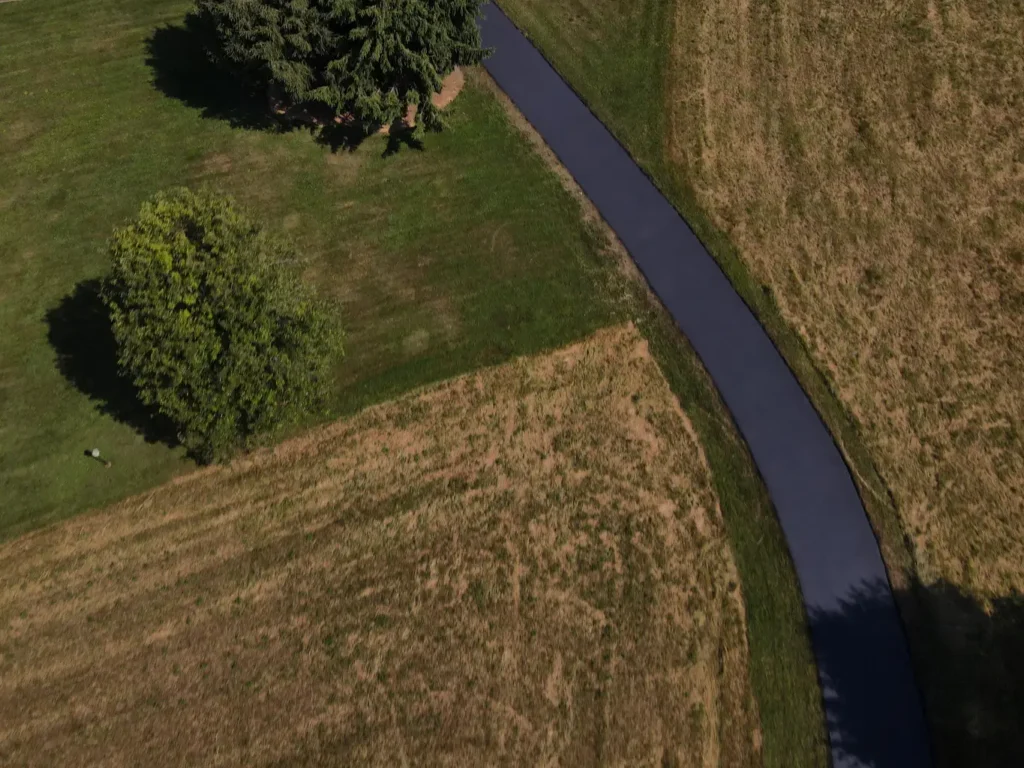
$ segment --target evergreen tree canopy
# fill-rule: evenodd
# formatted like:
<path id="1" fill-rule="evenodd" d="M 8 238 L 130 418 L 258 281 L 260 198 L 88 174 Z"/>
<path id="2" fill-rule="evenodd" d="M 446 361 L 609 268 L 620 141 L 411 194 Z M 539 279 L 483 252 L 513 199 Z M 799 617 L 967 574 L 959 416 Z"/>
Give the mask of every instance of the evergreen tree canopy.
<path id="1" fill-rule="evenodd" d="M 475 21 L 482 0 L 199 0 L 189 22 L 200 29 L 213 60 L 242 73 L 261 84 L 272 85 L 284 92 L 292 103 L 317 102 L 327 106 L 337 115 L 348 114 L 367 126 L 390 124 L 404 115 L 408 105 L 418 104 L 424 125 L 433 131 L 441 128 L 440 114 L 431 102 L 431 96 L 441 89 L 442 80 L 457 66 L 478 63 L 484 55 Z"/>

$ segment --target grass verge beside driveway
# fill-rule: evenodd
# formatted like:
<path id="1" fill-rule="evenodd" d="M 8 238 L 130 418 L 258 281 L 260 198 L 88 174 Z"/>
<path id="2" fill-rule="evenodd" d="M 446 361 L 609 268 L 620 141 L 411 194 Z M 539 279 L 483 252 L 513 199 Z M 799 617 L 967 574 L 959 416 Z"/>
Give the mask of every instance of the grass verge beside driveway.
<path id="1" fill-rule="evenodd" d="M 876 532 L 910 636 L 940 764 L 1002 765 L 1024 752 L 1019 722 L 1024 706 L 1010 706 L 1024 686 L 1024 672 L 1006 650 L 1024 641 L 1024 624 L 1020 624 L 1024 458 L 1019 311 L 1024 293 L 1024 177 L 1018 172 L 1024 140 L 1024 62 L 1020 9 L 1013 4 L 907 3 L 887 10 L 865 5 L 820 6 L 699 0 L 649 0 L 645 2 L 504 0 L 500 3 L 619 137 L 685 217 L 767 329 L 831 430 L 847 459 Z"/>
<path id="2" fill-rule="evenodd" d="M 58 7 L 22 4 L 0 10 L 5 35 L 0 57 L 0 293 L 0 408 L 0 475 L 5 503 L 0 518 L 0 534 L 8 535 L 141 490 L 191 466 L 161 442 L 148 442 L 129 425 L 112 417 L 125 394 L 110 377 L 111 353 L 87 285 L 106 271 L 105 240 L 155 192 L 171 186 L 206 184 L 235 196 L 268 226 L 295 240 L 309 278 L 340 302 L 348 341 L 329 414 L 345 413 L 418 385 L 577 339 L 614 319 L 595 282 L 595 247 L 572 202 L 486 92 L 471 85 L 452 106 L 448 132 L 425 137 L 423 150 L 407 147 L 385 159 L 386 140 L 375 136 L 354 152 L 332 151 L 301 131 L 284 134 L 236 127 L 234 117 L 204 118 L 205 110 L 155 87 L 147 42 L 157 30 L 177 23 L 188 6 L 178 2 L 64 1 Z M 82 454 L 94 446 L 114 462 L 108 471 Z"/>
<path id="3" fill-rule="evenodd" d="M 760 713 L 762 758 L 767 766 L 826 766 L 824 722 L 817 673 L 808 640 L 804 610 L 795 575 L 776 515 L 750 456 L 714 386 L 693 351 L 668 314 L 648 288 L 628 253 L 539 135 L 490 79 L 489 85 L 505 105 L 512 121 L 528 138 L 580 204 L 584 216 L 602 245 L 606 261 L 619 267 L 605 273 L 607 290 L 621 313 L 636 323 L 648 340 L 653 355 L 691 421 L 705 453 L 741 579 L 747 620 L 751 680 Z"/>

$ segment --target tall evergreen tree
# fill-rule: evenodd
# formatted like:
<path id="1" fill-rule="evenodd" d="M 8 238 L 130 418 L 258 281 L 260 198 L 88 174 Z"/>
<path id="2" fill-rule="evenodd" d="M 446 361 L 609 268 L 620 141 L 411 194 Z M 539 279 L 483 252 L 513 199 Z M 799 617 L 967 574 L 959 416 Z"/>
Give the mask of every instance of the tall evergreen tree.
<path id="1" fill-rule="evenodd" d="M 390 124 L 404 115 L 408 105 L 418 104 L 424 126 L 434 131 L 442 126 L 439 111 L 432 105 L 431 96 L 440 90 L 443 79 L 456 67 L 478 63 L 484 55 L 475 21 L 482 0 L 199 0 L 188 22 L 203 33 L 205 44 L 213 60 L 256 81 L 282 91 L 292 103 L 315 102 L 328 106 L 336 115 L 348 114 L 367 126 Z"/>

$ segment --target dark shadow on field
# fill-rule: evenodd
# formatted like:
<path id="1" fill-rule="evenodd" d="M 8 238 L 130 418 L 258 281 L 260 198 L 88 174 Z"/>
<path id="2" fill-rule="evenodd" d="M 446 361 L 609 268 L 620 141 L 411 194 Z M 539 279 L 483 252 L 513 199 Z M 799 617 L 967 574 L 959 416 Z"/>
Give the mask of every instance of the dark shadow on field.
<path id="1" fill-rule="evenodd" d="M 944 768 L 1008 768 L 1024 766 L 1024 594 L 1011 594 L 983 604 L 950 583 L 941 582 L 930 586 L 917 584 L 896 594 L 902 613 L 916 629 L 911 646 L 916 675 L 925 704 L 935 765 Z M 871 698 L 871 693 L 860 684 L 856 670 L 833 663 L 828 654 L 819 660 L 823 687 L 846 691 L 846 697 L 828 702 L 830 731 L 834 742 L 852 765 L 883 767 L 900 763 L 887 749 L 887 742 L 863 727 L 867 714 L 887 705 Z M 881 589 L 864 588 L 834 611 L 820 611 L 811 616 L 812 633 L 827 638 L 826 646 L 856 648 L 867 644 L 894 606 Z M 891 720 L 893 728 L 912 727 L 895 711 Z"/>
<path id="2" fill-rule="evenodd" d="M 152 69 L 154 86 L 165 95 L 201 112 L 204 118 L 226 120 L 232 127 L 279 132 L 306 130 L 321 144 L 334 151 L 353 151 L 376 134 L 376 128 L 353 122 L 335 122 L 332 114 L 327 114 L 321 104 L 299 104 L 281 114 L 272 111 L 267 89 L 240 76 L 228 73 L 214 64 L 208 53 L 211 37 L 195 16 L 189 15 L 181 25 L 167 25 L 155 30 L 146 42 L 147 64 Z M 403 147 L 423 150 L 423 144 L 414 134 L 414 129 L 397 123 L 390 136 L 382 137 L 384 157 L 395 154 Z"/>
<path id="3" fill-rule="evenodd" d="M 379 137 L 385 145 L 381 156 L 387 158 L 399 153 L 404 148 L 420 151 L 425 150 L 425 145 L 418 135 L 415 127 L 407 124 L 402 120 L 397 120 L 391 126 L 388 135 L 379 136 L 375 127 L 370 127 L 356 123 L 345 123 L 327 122 L 314 131 L 317 142 L 329 148 L 332 152 L 345 151 L 354 151 L 369 139 Z"/>
<path id="4" fill-rule="evenodd" d="M 47 312 L 48 339 L 56 355 L 56 365 L 61 374 L 76 388 L 95 402 L 99 411 L 135 429 L 150 443 L 158 442 L 173 446 L 178 445 L 174 425 L 157 412 L 140 401 L 136 388 L 131 381 L 118 374 L 117 351 L 107 311 L 100 297 L 100 280 L 93 279 L 82 282 L 54 308 Z"/>
<path id="5" fill-rule="evenodd" d="M 234 77 L 215 66 L 207 53 L 204 43 L 206 35 L 193 16 L 188 16 L 182 25 L 167 25 L 155 30 L 146 42 L 147 52 L 146 64 L 152 69 L 154 86 L 167 96 L 201 111 L 203 117 L 225 120 L 235 127 L 269 130 L 282 130 L 288 127 L 277 120 L 270 110 L 265 92 L 261 92 L 243 78 Z"/>
<path id="6" fill-rule="evenodd" d="M 340 123 L 328 122 L 323 125 L 311 130 L 318 144 L 325 146 L 332 152 L 346 151 L 353 152 L 375 134 L 375 130 L 359 123 L 351 122 Z"/>
<path id="7" fill-rule="evenodd" d="M 417 136 L 415 127 L 411 127 L 403 121 L 397 121 L 391 127 L 388 135 L 385 149 L 383 153 L 383 157 L 389 157 L 396 154 L 401 151 L 403 147 L 418 151 L 423 151 L 425 147 L 423 141 Z"/>

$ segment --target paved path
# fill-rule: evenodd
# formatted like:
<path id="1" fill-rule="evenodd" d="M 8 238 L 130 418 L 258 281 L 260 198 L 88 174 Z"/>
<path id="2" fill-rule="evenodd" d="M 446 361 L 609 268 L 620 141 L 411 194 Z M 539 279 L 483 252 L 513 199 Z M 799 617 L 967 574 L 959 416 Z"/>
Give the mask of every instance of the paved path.
<path id="1" fill-rule="evenodd" d="M 745 439 L 775 505 L 795 565 L 809 619 L 812 643 L 822 682 L 834 766 L 914 767 L 930 765 L 930 753 L 920 697 L 912 674 L 905 638 L 875 537 L 845 462 L 813 406 L 762 327 L 684 221 L 601 123 L 498 8 L 487 3 L 480 21 L 484 44 L 495 50 L 484 66 L 550 146 L 624 244 L 705 365 Z M 837 629 L 847 617 L 851 623 L 849 632 Z"/>

